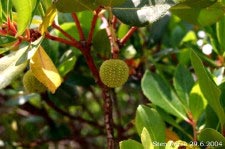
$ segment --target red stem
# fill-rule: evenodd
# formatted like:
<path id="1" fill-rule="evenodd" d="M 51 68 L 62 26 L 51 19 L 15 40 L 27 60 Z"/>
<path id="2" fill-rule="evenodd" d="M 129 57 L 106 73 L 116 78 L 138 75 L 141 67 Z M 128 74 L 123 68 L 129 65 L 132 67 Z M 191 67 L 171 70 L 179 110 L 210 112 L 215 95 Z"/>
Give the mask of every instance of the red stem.
<path id="1" fill-rule="evenodd" d="M 99 12 L 103 9 L 102 8 L 98 8 L 95 12 L 94 16 L 92 20 L 90 31 L 88 37 L 87 44 L 90 45 L 91 45 L 92 40 L 94 32 L 94 31 L 98 17 Z"/>
<path id="2" fill-rule="evenodd" d="M 71 14 L 74 21 L 76 25 L 79 35 L 81 41 L 85 41 L 85 37 L 83 31 L 79 20 L 76 14 L 77 13 L 73 13 Z"/>
<path id="3" fill-rule="evenodd" d="M 75 40 L 77 39 L 73 39 L 75 38 L 73 37 L 62 29 L 61 27 L 55 24 L 55 22 L 53 22 L 52 25 L 52 27 L 58 30 L 66 37 L 72 41 L 76 43 L 77 43 L 79 42 Z"/>
<path id="4" fill-rule="evenodd" d="M 46 33 L 45 36 L 47 38 L 55 41 L 69 45 L 77 48 L 78 49 L 82 49 L 82 45 L 78 42 L 75 42 L 64 39 L 59 37 L 53 36 L 48 33 Z"/>
<path id="5" fill-rule="evenodd" d="M 188 119 L 187 123 L 188 123 L 192 126 L 193 132 L 193 141 L 197 141 L 197 136 L 196 123 L 194 119 L 193 118 L 192 113 L 189 113 L 188 115 Z"/>
<path id="6" fill-rule="evenodd" d="M 117 17 L 113 16 L 112 23 L 114 29 L 116 29 Z"/>
<path id="7" fill-rule="evenodd" d="M 123 46 L 130 38 L 133 34 L 138 28 L 136 27 L 131 27 L 129 31 L 127 33 L 120 41 L 120 45 L 122 45 Z"/>

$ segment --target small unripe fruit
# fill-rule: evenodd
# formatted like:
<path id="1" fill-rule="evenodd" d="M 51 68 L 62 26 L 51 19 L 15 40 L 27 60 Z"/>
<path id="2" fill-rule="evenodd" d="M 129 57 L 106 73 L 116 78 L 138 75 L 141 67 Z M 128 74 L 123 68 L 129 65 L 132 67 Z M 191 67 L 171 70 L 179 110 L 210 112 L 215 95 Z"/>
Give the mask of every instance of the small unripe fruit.
<path id="1" fill-rule="evenodd" d="M 102 82 L 107 86 L 113 88 L 122 86 L 127 80 L 129 75 L 129 69 L 127 65 L 124 61 L 117 59 L 112 59 L 104 61 L 100 68 L 100 77 Z"/>
<path id="2" fill-rule="evenodd" d="M 47 89 L 41 82 L 37 80 L 37 79 L 30 70 L 28 71 L 27 71 L 23 77 L 23 84 L 27 92 L 31 93 L 35 92 L 36 93 L 42 93 L 46 91 Z"/>

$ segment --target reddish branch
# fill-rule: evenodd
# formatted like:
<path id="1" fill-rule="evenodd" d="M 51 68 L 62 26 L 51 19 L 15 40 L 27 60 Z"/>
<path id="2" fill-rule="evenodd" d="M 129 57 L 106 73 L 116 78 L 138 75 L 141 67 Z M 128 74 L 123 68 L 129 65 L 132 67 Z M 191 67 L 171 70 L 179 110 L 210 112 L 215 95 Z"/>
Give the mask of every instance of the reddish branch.
<path id="1" fill-rule="evenodd" d="M 71 14 L 74 21 L 76 25 L 79 35 L 81 41 L 85 41 L 85 37 L 83 31 L 79 20 L 76 14 L 77 13 L 73 13 Z"/>
<path id="2" fill-rule="evenodd" d="M 101 15 L 101 18 L 103 22 L 107 23 L 106 26 L 106 32 L 108 36 L 110 42 L 111 48 L 112 58 L 118 58 L 119 52 L 119 47 L 117 43 L 117 38 L 116 38 L 114 26 L 116 24 L 113 24 L 113 20 L 114 22 L 115 20 L 114 21 L 112 17 L 112 20 L 108 21 L 107 20 L 104 15 Z"/>
<path id="3" fill-rule="evenodd" d="M 54 36 L 48 33 L 46 33 L 45 36 L 45 38 L 55 41 L 69 45 L 77 48 L 78 49 L 82 49 L 82 46 L 80 42 L 76 42 L 72 41 L 62 38 Z"/>
<path id="4" fill-rule="evenodd" d="M 71 35 L 66 32 L 59 26 L 54 23 L 56 22 L 53 22 L 52 25 L 52 27 L 56 29 L 61 32 L 64 36 L 71 40 L 72 42 L 77 43 L 76 39 L 74 39 Z"/>
<path id="5" fill-rule="evenodd" d="M 131 28 L 126 34 L 120 41 L 121 42 L 119 42 L 122 47 L 130 38 L 137 29 L 137 27 L 131 27 Z"/>
<path id="6" fill-rule="evenodd" d="M 196 123 L 194 119 L 193 118 L 192 113 L 188 113 L 188 118 L 187 123 L 188 123 L 192 126 L 193 132 L 193 141 L 197 141 L 197 134 Z"/>
<path id="7" fill-rule="evenodd" d="M 99 14 L 102 9 L 103 8 L 98 8 L 95 12 L 95 13 L 92 20 L 90 31 L 88 37 L 87 44 L 90 45 L 91 45 L 92 40 L 95 28 L 98 17 Z"/>

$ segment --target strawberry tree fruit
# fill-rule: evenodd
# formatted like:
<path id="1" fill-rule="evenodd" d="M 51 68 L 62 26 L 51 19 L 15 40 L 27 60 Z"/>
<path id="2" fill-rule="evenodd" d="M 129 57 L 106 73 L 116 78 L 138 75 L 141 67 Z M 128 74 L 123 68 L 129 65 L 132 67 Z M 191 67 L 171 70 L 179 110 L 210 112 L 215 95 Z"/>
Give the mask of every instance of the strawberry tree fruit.
<path id="1" fill-rule="evenodd" d="M 111 88 L 119 87 L 123 85 L 127 80 L 129 76 L 129 70 L 128 66 L 124 61 L 117 59 L 112 59 L 104 61 L 100 67 L 100 77 L 102 82 L 107 86 Z"/>

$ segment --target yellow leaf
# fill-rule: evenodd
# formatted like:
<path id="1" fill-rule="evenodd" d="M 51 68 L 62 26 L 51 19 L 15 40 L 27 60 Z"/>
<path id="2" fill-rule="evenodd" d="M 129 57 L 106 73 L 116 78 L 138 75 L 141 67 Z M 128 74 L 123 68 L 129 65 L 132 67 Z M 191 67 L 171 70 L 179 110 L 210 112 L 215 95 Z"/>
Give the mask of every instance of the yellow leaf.
<path id="1" fill-rule="evenodd" d="M 40 46 L 39 48 L 31 59 L 30 62 L 30 68 L 36 78 L 43 84 L 53 93 L 54 93 L 57 88 L 61 85 L 62 81 L 62 79 L 58 72 L 58 71 L 52 61 L 42 47 Z"/>
<path id="2" fill-rule="evenodd" d="M 57 13 L 57 9 L 56 9 L 55 5 L 51 5 L 48 9 L 43 19 L 43 21 L 39 28 L 39 30 L 42 35 L 46 32 L 47 28 L 51 25 L 54 20 L 55 17 Z"/>

